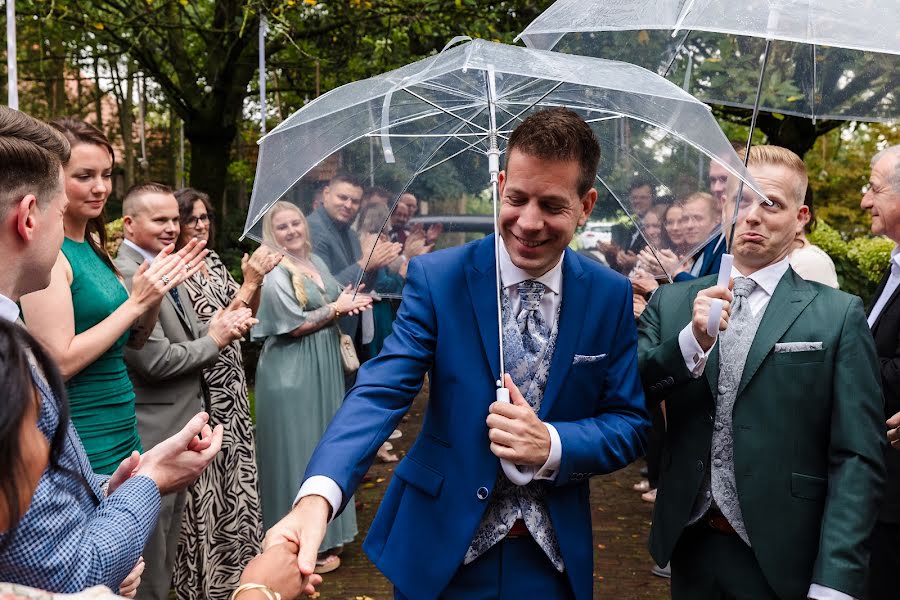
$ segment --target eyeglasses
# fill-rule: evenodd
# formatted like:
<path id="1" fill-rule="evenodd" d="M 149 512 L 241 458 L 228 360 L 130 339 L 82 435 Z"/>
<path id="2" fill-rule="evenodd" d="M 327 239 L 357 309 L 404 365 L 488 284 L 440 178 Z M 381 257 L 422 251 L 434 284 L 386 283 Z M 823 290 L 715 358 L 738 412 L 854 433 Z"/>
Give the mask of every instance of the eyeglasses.
<path id="1" fill-rule="evenodd" d="M 203 214 L 199 216 L 192 216 L 186 219 L 185 225 L 192 227 L 196 227 L 199 223 L 208 224 L 213 220 L 210 214 Z"/>

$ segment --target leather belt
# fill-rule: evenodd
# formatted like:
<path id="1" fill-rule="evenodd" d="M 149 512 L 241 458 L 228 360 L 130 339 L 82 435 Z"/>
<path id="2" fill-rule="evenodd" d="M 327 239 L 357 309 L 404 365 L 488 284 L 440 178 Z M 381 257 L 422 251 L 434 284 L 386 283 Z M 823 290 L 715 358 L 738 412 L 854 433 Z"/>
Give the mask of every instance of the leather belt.
<path id="1" fill-rule="evenodd" d="M 736 532 L 725 516 L 720 513 L 711 510 L 703 517 L 702 522 L 708 527 L 720 533 L 728 535 L 736 535 Z"/>
<path id="2" fill-rule="evenodd" d="M 514 523 L 505 537 L 510 538 L 530 537 L 531 535 L 522 519 L 517 519 Z"/>

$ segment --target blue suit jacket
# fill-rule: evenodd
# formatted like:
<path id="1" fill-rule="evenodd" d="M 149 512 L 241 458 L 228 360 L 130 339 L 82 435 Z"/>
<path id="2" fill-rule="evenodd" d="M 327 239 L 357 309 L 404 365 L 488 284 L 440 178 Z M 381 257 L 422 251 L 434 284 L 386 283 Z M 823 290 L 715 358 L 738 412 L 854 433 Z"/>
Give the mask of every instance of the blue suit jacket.
<path id="1" fill-rule="evenodd" d="M 687 281 L 718 273 L 720 268 L 722 255 L 726 253 L 726 244 L 724 238 L 724 234 L 722 234 L 709 242 L 698 255 L 702 255 L 703 261 L 699 274 L 696 276 L 686 272 L 678 273 L 674 279 L 676 282 Z"/>
<path id="2" fill-rule="evenodd" d="M 367 470 L 379 446 L 393 430 L 421 388 L 425 373 L 430 371 L 430 396 L 421 432 L 407 456 L 399 464 L 364 545 L 366 553 L 402 594 L 414 600 L 438 597 L 461 564 L 484 511 L 500 470 L 498 459 L 490 452 L 486 419 L 490 405 L 495 399 L 495 381 L 499 368 L 493 235 L 483 240 L 418 258 L 410 263 L 402 301 L 393 330 L 378 357 L 366 363 L 312 457 L 305 476 L 324 475 L 339 483 L 346 503 Z M 563 267 L 563 291 L 557 343 L 539 417 L 555 426 L 562 440 L 562 459 L 557 479 L 546 500 L 575 597 L 586 600 L 592 597 L 592 536 L 588 481 L 591 476 L 617 470 L 642 455 L 647 419 L 637 365 L 636 334 L 629 281 L 612 271 L 566 249 Z"/>

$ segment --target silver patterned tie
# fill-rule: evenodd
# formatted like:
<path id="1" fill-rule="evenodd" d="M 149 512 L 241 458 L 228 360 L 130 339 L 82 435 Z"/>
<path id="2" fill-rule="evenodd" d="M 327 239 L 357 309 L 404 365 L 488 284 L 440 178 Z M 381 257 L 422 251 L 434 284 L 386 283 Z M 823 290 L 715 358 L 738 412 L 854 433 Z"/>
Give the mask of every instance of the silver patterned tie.
<path id="1" fill-rule="evenodd" d="M 728 327 L 721 335 L 720 348 L 719 394 L 717 398 L 715 424 L 712 441 L 711 490 L 715 504 L 745 543 L 750 543 L 744 523 L 737 493 L 734 468 L 733 409 L 746 360 L 764 311 L 754 316 L 748 297 L 757 286 L 757 282 L 745 277 L 737 277 L 734 281 L 734 301 Z"/>
<path id="2" fill-rule="evenodd" d="M 546 347 L 549 335 L 549 330 L 540 310 L 540 304 L 545 291 L 545 286 L 541 282 L 533 280 L 526 280 L 517 285 L 520 301 L 520 309 L 515 319 L 520 331 L 525 352 L 536 360 Z"/>

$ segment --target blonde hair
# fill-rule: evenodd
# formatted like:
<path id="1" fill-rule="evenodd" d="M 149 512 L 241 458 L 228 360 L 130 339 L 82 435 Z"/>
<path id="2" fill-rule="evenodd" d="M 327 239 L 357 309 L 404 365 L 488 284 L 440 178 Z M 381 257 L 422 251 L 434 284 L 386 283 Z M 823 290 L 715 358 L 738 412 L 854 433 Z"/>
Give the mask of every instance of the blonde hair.
<path id="1" fill-rule="evenodd" d="M 272 248 L 281 249 L 276 242 L 273 223 L 274 216 L 278 213 L 286 211 L 293 211 L 299 216 L 306 234 L 306 238 L 303 246 L 304 256 L 296 258 L 305 259 L 310 259 L 312 248 L 308 223 L 300 208 L 290 202 L 278 201 L 268 210 L 263 220 L 263 241 Z M 304 278 L 309 276 L 302 272 L 296 264 L 289 256 L 285 256 L 285 260 L 281 261 L 280 265 L 290 273 L 295 296 L 301 307 L 306 307 L 308 300 L 304 285 Z"/>
<path id="2" fill-rule="evenodd" d="M 803 206 L 809 181 L 806 167 L 801 157 L 789 149 L 773 145 L 751 146 L 747 167 L 769 165 L 780 166 L 792 171 L 797 175 L 798 184 L 795 190 L 795 203 L 799 206 Z M 738 154 L 743 161 L 746 155 L 746 149 L 741 149 Z"/>
<path id="3" fill-rule="evenodd" d="M 720 216 L 720 205 L 718 199 L 709 193 L 700 191 L 691 194 L 679 202 L 682 207 L 687 204 L 699 201 L 705 202 L 709 213 L 714 220 L 719 220 Z"/>

